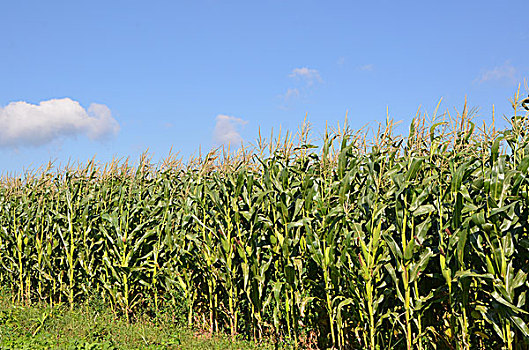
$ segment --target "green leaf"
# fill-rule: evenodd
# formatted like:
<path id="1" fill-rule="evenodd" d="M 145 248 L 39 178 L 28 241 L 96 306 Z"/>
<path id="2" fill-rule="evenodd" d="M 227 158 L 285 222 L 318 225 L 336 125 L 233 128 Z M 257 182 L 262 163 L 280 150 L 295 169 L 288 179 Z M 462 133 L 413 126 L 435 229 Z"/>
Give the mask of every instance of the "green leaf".
<path id="1" fill-rule="evenodd" d="M 434 206 L 430 204 L 425 204 L 427 205 L 422 205 L 416 209 L 413 213 L 413 216 L 418 216 L 432 213 L 433 212 L 436 210 Z"/>
<path id="2" fill-rule="evenodd" d="M 389 234 L 385 233 L 382 235 L 384 240 L 389 247 L 393 255 L 394 256 L 399 259 L 402 259 L 403 257 L 402 253 L 399 247 L 396 243 L 392 236 Z"/>
<path id="3" fill-rule="evenodd" d="M 426 248 L 426 249 L 421 255 L 418 261 L 412 264 L 411 268 L 410 269 L 410 278 L 409 283 L 411 283 L 415 281 L 418 277 L 421 272 L 425 270 L 430 259 L 435 254 L 428 248 Z"/>

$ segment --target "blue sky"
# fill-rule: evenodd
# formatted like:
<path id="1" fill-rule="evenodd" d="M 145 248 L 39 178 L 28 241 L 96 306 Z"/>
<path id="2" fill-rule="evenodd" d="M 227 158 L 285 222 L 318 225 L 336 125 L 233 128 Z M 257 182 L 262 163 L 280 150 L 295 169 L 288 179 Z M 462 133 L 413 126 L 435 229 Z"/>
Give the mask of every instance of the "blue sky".
<path id="1" fill-rule="evenodd" d="M 466 95 L 470 106 L 479 107 L 478 118 L 489 120 L 493 103 L 498 116 L 511 113 L 508 100 L 516 90 L 529 76 L 529 30 L 526 1 L 405 1 L 201 1 L 9 1 L 1 4 L 0 39 L 0 173 L 19 173 L 25 169 L 38 167 L 52 159 L 61 164 L 71 161 L 85 161 L 95 156 L 102 163 L 115 157 L 131 157 L 134 161 L 147 147 L 156 159 L 167 155 L 171 147 L 185 158 L 198 151 L 199 147 L 204 151 L 228 141 L 254 141 L 259 127 L 266 136 L 272 128 L 296 130 L 307 114 L 316 136 L 322 132 L 327 121 L 331 125 L 342 122 L 347 110 L 350 125 L 355 128 L 385 120 L 387 106 L 392 118 L 408 123 L 420 106 L 430 113 L 442 97 L 442 110 L 461 108 Z"/>

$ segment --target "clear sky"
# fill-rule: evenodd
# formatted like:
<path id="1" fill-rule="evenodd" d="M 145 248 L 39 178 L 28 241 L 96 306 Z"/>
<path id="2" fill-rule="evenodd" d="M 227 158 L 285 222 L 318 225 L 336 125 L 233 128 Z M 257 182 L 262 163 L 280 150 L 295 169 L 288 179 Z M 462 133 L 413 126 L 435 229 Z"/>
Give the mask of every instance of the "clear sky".
<path id="1" fill-rule="evenodd" d="M 279 128 L 296 130 L 307 114 L 316 135 L 321 134 L 327 121 L 331 126 L 343 121 L 347 110 L 352 128 L 385 120 L 387 106 L 392 118 L 408 123 L 419 107 L 431 113 L 441 97 L 443 110 L 461 109 L 466 95 L 470 106 L 479 107 L 478 118 L 490 119 L 492 103 L 499 116 L 512 114 L 508 100 L 516 90 L 529 76 L 529 29 L 527 1 L 272 1 L 94 1 L 3 1 L 0 7 L 0 173 L 13 173 L 36 167 L 53 159 L 62 164 L 69 160 L 84 162 L 94 156 L 103 163 L 115 156 L 136 158 L 148 147 L 156 159 L 167 155 L 171 147 L 186 158 L 201 147 L 203 152 L 224 142 L 254 141 L 260 126 L 264 135 Z"/>

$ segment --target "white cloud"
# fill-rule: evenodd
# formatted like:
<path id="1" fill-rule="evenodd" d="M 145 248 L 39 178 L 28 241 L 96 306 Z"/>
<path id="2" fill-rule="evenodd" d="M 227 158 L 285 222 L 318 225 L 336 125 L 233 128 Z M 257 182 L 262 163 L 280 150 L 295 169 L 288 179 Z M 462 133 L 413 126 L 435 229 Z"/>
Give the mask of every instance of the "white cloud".
<path id="1" fill-rule="evenodd" d="M 54 99 L 40 102 L 37 106 L 23 101 L 13 102 L 4 107 L 0 107 L 0 147 L 39 146 L 46 144 L 58 139 L 84 134 L 93 140 L 103 139 L 116 134 L 120 128 L 118 123 L 112 116 L 110 109 L 105 105 L 92 103 L 86 111 L 79 103 L 68 98 Z"/>
<path id="2" fill-rule="evenodd" d="M 285 93 L 279 94 L 278 96 L 282 104 L 278 107 L 282 109 L 287 109 L 289 104 L 298 99 L 302 97 L 306 97 L 312 92 L 314 83 L 322 83 L 323 81 L 319 73 L 316 69 L 312 69 L 307 67 L 302 67 L 300 68 L 296 68 L 292 70 L 288 77 L 295 79 L 298 81 L 295 85 L 297 87 L 292 87 L 287 89 Z"/>
<path id="3" fill-rule="evenodd" d="M 374 64 L 366 64 L 359 67 L 359 69 L 363 71 L 372 71 L 374 68 Z"/>
<path id="4" fill-rule="evenodd" d="M 292 102 L 301 96 L 301 91 L 297 88 L 288 88 L 286 92 L 283 94 L 279 95 L 279 97 L 282 101 L 282 103 L 280 107 L 282 109 L 287 109 L 291 102 Z"/>
<path id="5" fill-rule="evenodd" d="M 283 96 L 283 98 L 286 102 L 287 101 L 293 98 L 299 97 L 300 95 L 299 89 L 295 88 L 289 88 Z"/>
<path id="6" fill-rule="evenodd" d="M 292 70 L 291 74 L 289 74 L 289 77 L 294 78 L 302 79 L 306 82 L 308 86 L 310 86 L 314 84 L 314 82 L 322 82 L 322 80 L 319 73 L 316 69 L 311 69 L 307 67 L 303 67 L 301 68 L 296 68 Z"/>
<path id="7" fill-rule="evenodd" d="M 512 82 L 516 82 L 516 70 L 508 60 L 503 65 L 497 66 L 492 69 L 484 71 L 478 78 L 477 81 L 480 83 L 496 80 L 504 80 Z"/>
<path id="8" fill-rule="evenodd" d="M 214 141 L 219 144 L 227 144 L 236 145 L 241 143 L 243 139 L 242 138 L 239 131 L 241 127 L 248 122 L 240 118 L 219 114 L 216 118 L 216 122 L 213 135 L 214 137 Z"/>

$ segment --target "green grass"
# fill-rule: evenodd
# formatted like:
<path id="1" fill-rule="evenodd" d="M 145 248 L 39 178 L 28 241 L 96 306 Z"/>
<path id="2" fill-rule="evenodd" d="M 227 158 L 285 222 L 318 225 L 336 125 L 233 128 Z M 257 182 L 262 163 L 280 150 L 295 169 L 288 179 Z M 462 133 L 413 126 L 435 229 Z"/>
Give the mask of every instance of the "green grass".
<path id="1" fill-rule="evenodd" d="M 125 319 L 118 317 L 109 309 L 92 304 L 82 306 L 73 310 L 64 305 L 57 305 L 53 307 L 42 305 L 26 306 L 12 303 L 10 298 L 2 296 L 0 300 L 0 349 L 7 349 L 263 349 L 272 348 L 271 344 L 258 344 L 238 339 L 233 340 L 227 335 L 211 335 L 206 332 L 194 331 L 181 326 L 180 319 L 178 312 L 173 310 L 162 312 L 154 316 L 138 316 L 132 323 L 127 323 Z"/>

